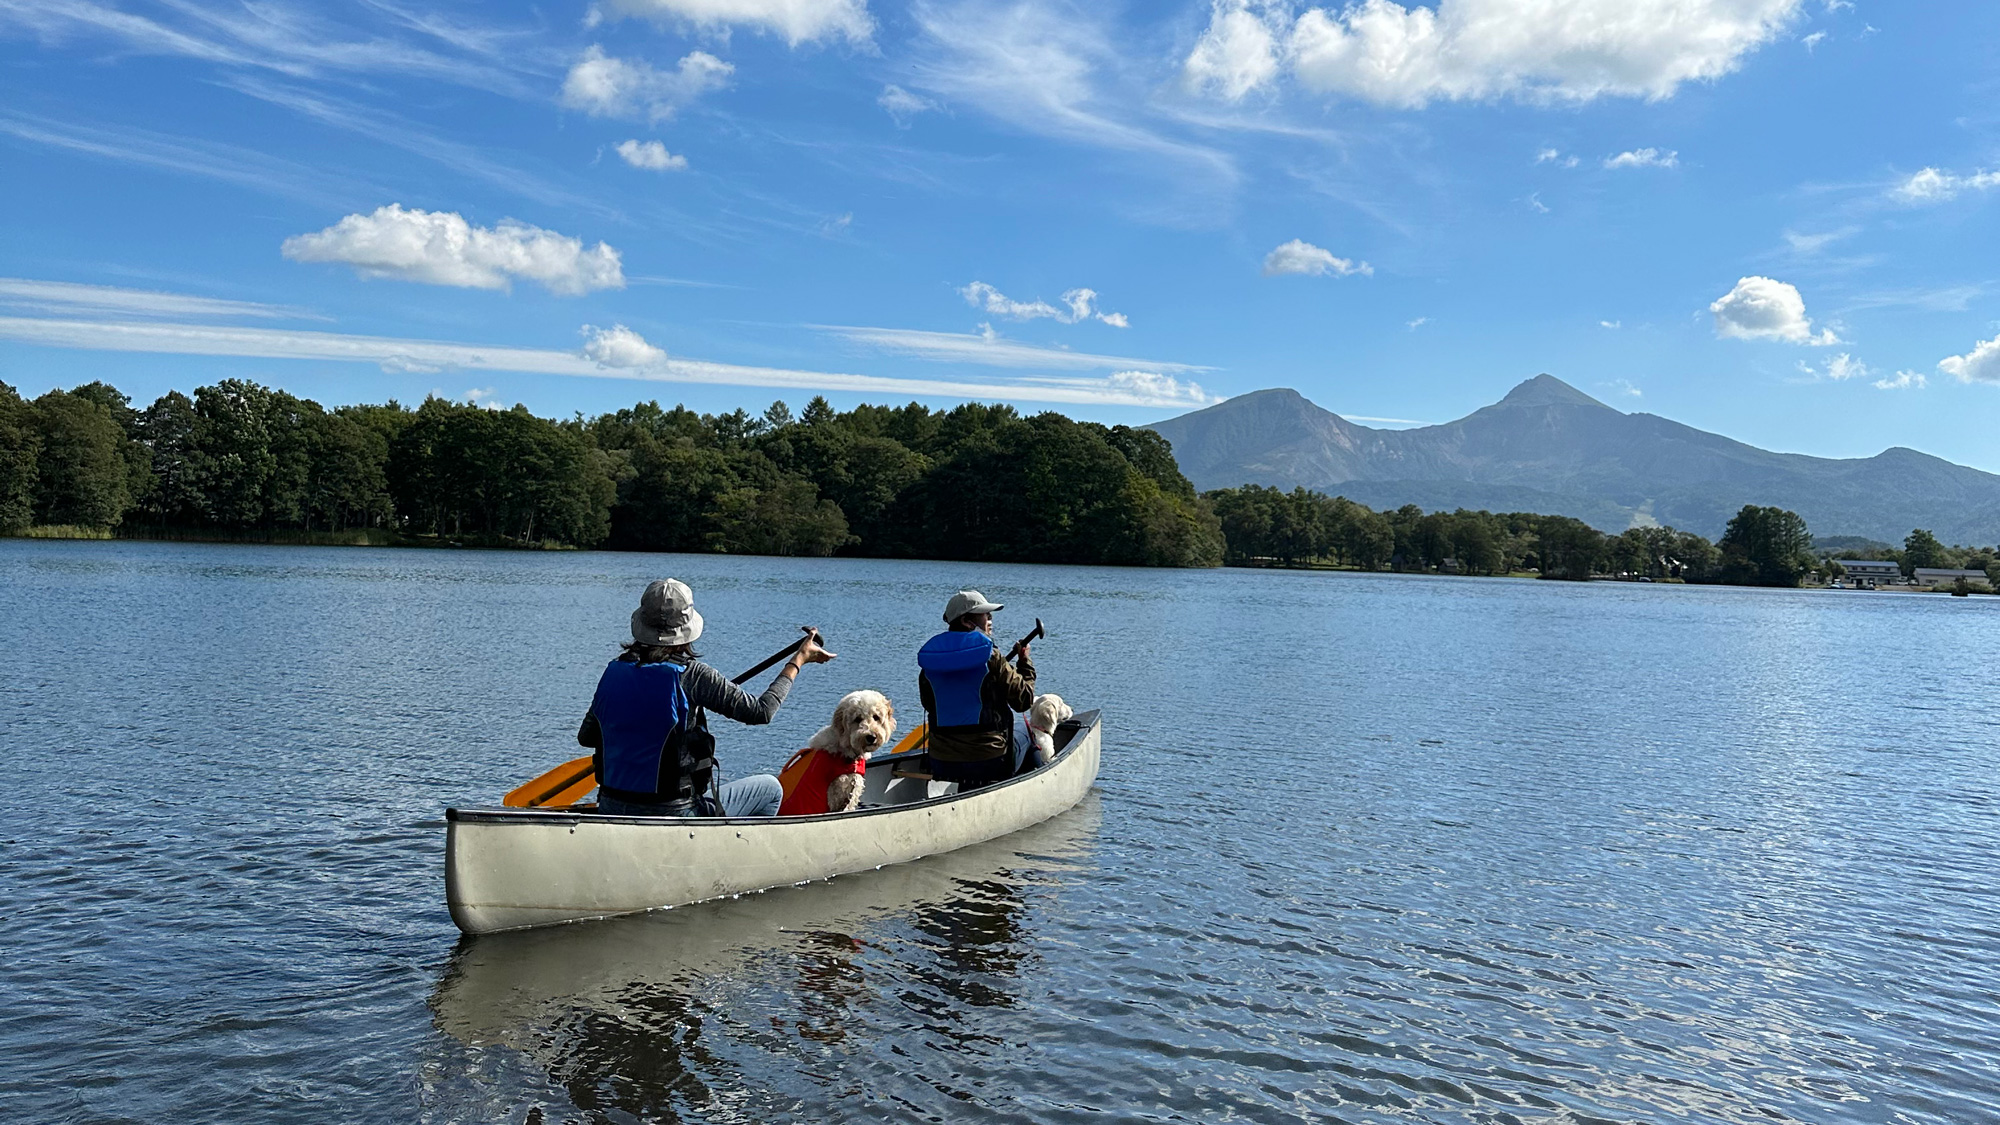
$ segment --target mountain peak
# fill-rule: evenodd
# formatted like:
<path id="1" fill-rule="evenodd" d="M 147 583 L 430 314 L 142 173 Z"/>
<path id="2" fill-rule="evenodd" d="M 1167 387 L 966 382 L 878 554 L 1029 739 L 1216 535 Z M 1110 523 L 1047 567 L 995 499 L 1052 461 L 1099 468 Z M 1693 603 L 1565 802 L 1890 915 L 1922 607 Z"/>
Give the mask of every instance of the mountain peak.
<path id="1" fill-rule="evenodd" d="M 1593 406 L 1611 410 L 1608 406 L 1555 377 L 1544 373 L 1522 382 L 1514 388 L 1496 405 L 1509 406 L 1543 406 L 1562 405 Z"/>

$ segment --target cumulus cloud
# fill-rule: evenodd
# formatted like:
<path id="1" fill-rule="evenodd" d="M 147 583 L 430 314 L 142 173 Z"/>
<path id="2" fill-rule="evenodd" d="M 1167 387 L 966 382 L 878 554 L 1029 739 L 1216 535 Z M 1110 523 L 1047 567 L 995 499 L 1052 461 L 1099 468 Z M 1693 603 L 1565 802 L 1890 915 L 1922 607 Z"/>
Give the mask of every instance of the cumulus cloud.
<path id="1" fill-rule="evenodd" d="M 1845 381 L 1870 376 L 1874 371 L 1866 364 L 1844 352 L 1827 357 L 1818 367 L 1802 361 L 1796 365 L 1799 371 L 1814 380 Z"/>
<path id="2" fill-rule="evenodd" d="M 1815 334 L 1799 291 L 1791 285 L 1761 275 L 1741 278 L 1730 292 L 1712 303 L 1708 308 L 1714 317 L 1718 335 L 1731 338 L 1773 340 L 1816 346 L 1829 346 L 1841 342 L 1830 328 Z"/>
<path id="3" fill-rule="evenodd" d="M 1210 24 L 1182 66 L 1185 78 L 1192 88 L 1212 92 L 1233 101 L 1271 82 L 1280 70 L 1280 48 L 1277 24 L 1282 18 L 1283 12 L 1253 13 L 1245 0 L 1214 0 Z"/>
<path id="4" fill-rule="evenodd" d="M 1233 100 L 1272 83 L 1285 67 L 1308 89 L 1412 109 L 1436 100 L 1476 100 L 1510 96 L 1536 101 L 1586 102 L 1602 96 L 1668 98 L 1685 82 L 1715 79 L 1736 69 L 1745 55 L 1772 39 L 1797 18 L 1804 0 L 1573 0 L 1525 4 L 1517 0 L 1440 0 L 1432 7 L 1381 0 L 1358 0 L 1334 10 L 1317 6 L 1295 15 L 1290 5 L 1272 0 L 1214 0 L 1210 23 L 1183 66 L 1190 83 Z"/>
<path id="5" fill-rule="evenodd" d="M 1180 381 L 1169 375 L 1149 371 L 1133 370 L 1113 373 L 1104 380 L 1109 386 L 1123 391 L 1150 404 L 1204 406 L 1220 401 L 1219 397 L 1209 394 L 1197 383 Z"/>
<path id="6" fill-rule="evenodd" d="M 285 257 L 300 262 L 335 262 L 351 266 L 364 277 L 398 279 L 436 285 L 505 290 L 516 279 L 533 280 L 559 295 L 574 296 L 600 289 L 625 287 L 619 252 L 602 242 L 586 249 L 581 240 L 509 219 L 490 229 L 471 225 L 458 213 L 422 211 L 389 204 L 369 214 L 351 214 L 323 230 L 286 239 L 280 248 Z"/>
<path id="7" fill-rule="evenodd" d="M 585 341 L 580 353 L 587 359 L 605 368 L 628 369 L 654 367 L 668 359 L 665 350 L 646 341 L 642 335 L 620 323 L 608 328 L 586 325 L 581 328 Z"/>
<path id="8" fill-rule="evenodd" d="M 601 0 L 599 13 L 610 16 L 646 18 L 660 23 L 683 24 L 711 31 L 725 31 L 738 26 L 781 36 L 793 47 L 805 42 L 840 36 L 854 43 L 867 43 L 874 27 L 864 0 Z"/>
<path id="9" fill-rule="evenodd" d="M 601 47 L 593 44 L 569 72 L 561 89 L 560 102 L 564 107 L 603 117 L 642 118 L 655 122 L 670 117 L 705 93 L 725 86 L 735 67 L 703 51 L 693 51 L 681 59 L 674 70 L 660 70 L 641 59 L 624 59 L 607 55 Z"/>
<path id="10" fill-rule="evenodd" d="M 615 146 L 615 150 L 624 161 L 633 167 L 653 171 L 680 171 L 688 168 L 688 161 L 684 155 L 670 153 L 661 142 L 654 140 L 642 142 L 635 139 L 628 139 Z"/>
<path id="11" fill-rule="evenodd" d="M 1665 151 L 1652 147 L 1648 147 L 1620 153 L 1603 161 L 1603 167 L 1607 169 L 1640 168 L 1654 167 L 1663 168 L 1677 167 L 1678 159 L 1677 153 L 1671 150 Z"/>
<path id="12" fill-rule="evenodd" d="M 1914 371 L 1903 370 L 1898 372 L 1892 377 L 1886 377 L 1876 380 L 1873 385 L 1879 389 L 1887 390 L 1908 389 L 1921 389 L 1928 385 L 1926 375 Z"/>
<path id="13" fill-rule="evenodd" d="M 1563 168 L 1576 168 L 1580 162 L 1578 157 L 1574 155 L 1566 155 L 1559 150 L 1551 147 L 1546 147 L 1538 151 L 1535 161 L 1537 165 L 1551 163 Z"/>
<path id="14" fill-rule="evenodd" d="M 899 127 L 908 128 L 915 117 L 919 114 L 937 109 L 937 104 L 926 98 L 908 91 L 896 84 L 885 85 L 876 103 L 885 110 Z"/>
<path id="15" fill-rule="evenodd" d="M 1966 176 L 1945 172 L 1933 167 L 1927 167 L 1912 175 L 1890 191 L 1891 196 L 1901 202 L 1918 205 L 1937 203 L 1948 201 L 1967 191 L 1984 191 L 2000 185 L 2000 172 L 1979 172 Z"/>
<path id="16" fill-rule="evenodd" d="M 991 315 L 1017 320 L 1052 319 L 1068 325 L 1093 319 L 1115 327 L 1124 328 L 1130 325 L 1125 314 L 1103 311 L 1095 305 L 1099 294 L 1088 288 L 1071 289 L 1062 294 L 1063 307 L 1058 307 L 1041 300 L 1023 302 L 1008 298 L 995 287 L 980 281 L 974 281 L 959 291 L 969 304 Z"/>
<path id="17" fill-rule="evenodd" d="M 2000 335 L 1995 338 L 1979 342 L 1966 355 L 1946 357 L 1937 364 L 1938 371 L 1964 382 L 2000 382 Z"/>
<path id="18" fill-rule="evenodd" d="M 1293 239 L 1273 249 L 1263 261 L 1262 272 L 1265 276 L 1298 275 L 1320 276 L 1328 274 L 1347 276 L 1355 274 L 1372 275 L 1372 265 L 1336 256 L 1324 249 L 1299 239 Z"/>

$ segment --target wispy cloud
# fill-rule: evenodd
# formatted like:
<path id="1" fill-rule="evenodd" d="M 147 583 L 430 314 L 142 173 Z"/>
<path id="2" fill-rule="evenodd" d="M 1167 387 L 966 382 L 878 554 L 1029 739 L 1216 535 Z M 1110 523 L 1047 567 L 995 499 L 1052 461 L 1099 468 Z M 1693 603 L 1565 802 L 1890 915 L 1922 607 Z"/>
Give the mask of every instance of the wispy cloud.
<path id="1" fill-rule="evenodd" d="M 325 316 L 285 306 L 141 289 L 19 278 L 0 278 L 0 306 L 66 314 L 114 314 L 168 317 L 205 317 L 327 320 Z"/>
<path id="2" fill-rule="evenodd" d="M 968 304 L 990 315 L 1016 320 L 1053 319 L 1061 323 L 1072 324 L 1093 319 L 1114 327 L 1129 328 L 1129 320 L 1123 313 L 1105 312 L 1096 306 L 1098 295 L 1095 290 L 1081 287 L 1065 291 L 1061 297 L 1064 306 L 1059 308 L 1039 299 L 1025 302 L 1008 298 L 995 287 L 984 282 L 975 280 L 959 291 Z"/>
<path id="3" fill-rule="evenodd" d="M 1946 172 L 1934 167 L 1927 167 L 1903 180 L 1888 193 L 1893 199 L 1907 204 L 1920 205 L 1946 202 L 1965 192 L 1988 190 L 2000 185 L 2000 172 L 1979 172 L 1963 175 Z"/>
<path id="4" fill-rule="evenodd" d="M 329 208 L 347 205 L 357 194 L 377 195 L 386 190 L 349 178 L 338 172 L 308 167 L 245 148 L 128 128 L 106 128 L 0 113 L 0 133 L 23 141 L 121 163 L 135 164 L 227 183 L 263 193 Z"/>
<path id="5" fill-rule="evenodd" d="M 562 86 L 560 101 L 564 107 L 583 111 L 591 116 L 643 118 L 654 123 L 670 117 L 706 93 L 725 87 L 735 67 L 698 49 L 683 57 L 673 70 L 658 70 L 642 59 L 610 57 L 601 47 L 593 44 L 570 70 Z"/>
<path id="6" fill-rule="evenodd" d="M 41 346 L 88 350 L 367 363 L 402 372 L 483 371 L 625 379 L 660 383 L 705 384 L 915 397 L 1109 406 L 1184 407 L 1192 402 L 1185 384 L 1160 380 L 1169 366 L 1122 360 L 1125 368 L 1104 379 L 1049 379 L 1011 383 L 918 379 L 739 365 L 672 357 L 634 367 L 609 366 L 580 349 L 575 351 L 218 325 L 0 317 L 0 338 Z"/>
<path id="7" fill-rule="evenodd" d="M 684 25 L 708 31 L 726 33 L 735 26 L 777 35 L 794 47 L 804 42 L 840 37 L 857 44 L 868 44 L 874 27 L 864 0 L 603 0 L 599 13 L 613 17 L 644 17 L 667 26 Z"/>
<path id="8" fill-rule="evenodd" d="M 941 361 L 1020 369 L 1097 370 L 1140 369 L 1171 373 L 1212 372 L 1216 367 L 1079 352 L 1020 343 L 989 333 L 963 334 L 907 329 L 826 325 L 811 325 L 817 330 L 828 332 L 850 342 L 881 351 Z"/>

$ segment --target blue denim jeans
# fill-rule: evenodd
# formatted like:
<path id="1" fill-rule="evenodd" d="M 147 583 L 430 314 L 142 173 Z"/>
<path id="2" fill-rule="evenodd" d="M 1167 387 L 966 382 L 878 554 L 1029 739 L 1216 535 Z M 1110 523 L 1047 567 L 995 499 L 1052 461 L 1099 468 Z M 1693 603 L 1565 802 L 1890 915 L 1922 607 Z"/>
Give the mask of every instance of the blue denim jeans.
<path id="1" fill-rule="evenodd" d="M 750 775 L 721 785 L 719 790 L 722 817 L 754 817 L 775 816 L 783 798 L 782 786 L 773 774 Z M 638 816 L 683 815 L 716 815 L 712 812 L 700 811 L 666 813 L 658 806 L 627 802 L 599 794 L 598 811 L 608 814 Z M 705 807 L 711 802 L 705 793 L 697 804 Z"/>

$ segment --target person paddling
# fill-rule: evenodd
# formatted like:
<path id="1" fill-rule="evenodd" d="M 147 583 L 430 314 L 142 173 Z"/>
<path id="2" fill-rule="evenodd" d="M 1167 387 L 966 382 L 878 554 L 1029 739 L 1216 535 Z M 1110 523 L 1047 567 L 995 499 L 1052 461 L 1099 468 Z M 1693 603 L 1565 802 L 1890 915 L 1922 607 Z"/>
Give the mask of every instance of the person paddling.
<path id="1" fill-rule="evenodd" d="M 948 600 L 943 616 L 949 628 L 926 642 L 918 652 L 920 698 L 929 722 L 928 754 L 934 779 L 958 782 L 961 793 L 1007 779 L 1018 772 L 1023 745 L 1015 738 L 1012 712 L 1026 713 L 1033 704 L 1036 674 L 1026 642 L 1003 655 L 992 639 L 993 614 L 1005 608 L 974 590 L 960 590 Z"/>
<path id="2" fill-rule="evenodd" d="M 752 726 L 770 723 L 803 666 L 835 659 L 811 635 L 799 645 L 761 696 L 753 697 L 699 658 L 691 645 L 703 634 L 704 620 L 694 608 L 691 589 L 678 579 L 663 579 L 648 584 L 631 619 L 632 639 L 605 669 L 576 738 L 580 744 L 595 749 L 600 813 L 651 816 L 774 816 L 784 795 L 775 775 L 752 775 L 715 787 L 715 741 L 706 724 L 707 710 Z"/>

